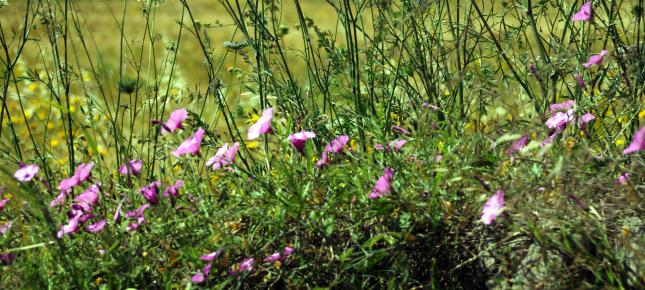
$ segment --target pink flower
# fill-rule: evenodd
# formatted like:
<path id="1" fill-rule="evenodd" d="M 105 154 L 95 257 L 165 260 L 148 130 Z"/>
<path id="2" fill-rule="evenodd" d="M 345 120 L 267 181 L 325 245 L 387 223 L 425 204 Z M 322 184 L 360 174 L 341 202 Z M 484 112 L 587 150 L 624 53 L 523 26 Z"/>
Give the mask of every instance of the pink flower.
<path id="1" fill-rule="evenodd" d="M 579 11 L 572 16 L 572 21 L 587 21 L 591 20 L 592 15 L 591 14 L 591 1 L 586 1 L 581 7 Z"/>
<path id="2" fill-rule="evenodd" d="M 152 120 L 153 124 L 158 124 L 162 125 L 162 131 L 161 129 L 162 134 L 172 133 L 178 129 L 182 128 L 182 122 L 187 118 L 188 114 L 186 109 L 182 108 L 174 111 L 170 115 L 168 120 L 166 123 L 162 123 L 159 121 L 153 121 Z"/>
<path id="3" fill-rule="evenodd" d="M 33 164 L 28 164 L 30 165 L 25 165 L 20 168 L 14 173 L 14 177 L 19 181 L 24 182 L 28 182 L 32 180 L 38 172 L 39 171 L 39 167 L 37 165 Z"/>
<path id="4" fill-rule="evenodd" d="M 137 175 L 139 174 L 141 170 L 143 165 L 142 160 L 132 160 L 122 165 L 118 170 L 120 174 L 125 175 L 131 174 L 133 175 Z"/>
<path id="5" fill-rule="evenodd" d="M 285 258 L 291 255 L 295 250 L 294 248 L 290 247 L 289 248 L 288 246 L 283 249 L 283 253 L 282 254 L 284 258 L 285 256 Z"/>
<path id="6" fill-rule="evenodd" d="M 202 283 L 204 282 L 206 277 L 205 276 L 201 271 L 200 271 L 191 277 L 191 280 L 192 282 L 197 284 Z"/>
<path id="7" fill-rule="evenodd" d="M 100 191 L 100 187 L 96 184 L 94 184 L 84 192 L 75 198 L 75 201 L 77 201 L 78 205 L 86 211 L 90 211 L 93 206 L 97 203 L 98 199 L 98 195 Z"/>
<path id="8" fill-rule="evenodd" d="M 576 120 L 573 114 L 573 109 L 571 109 L 566 112 L 557 112 L 550 117 L 545 123 L 545 125 L 549 128 L 554 129 L 558 132 L 562 132 L 566 128 L 567 124 L 572 122 Z"/>
<path id="9" fill-rule="evenodd" d="M 585 114 L 581 116 L 578 120 L 578 126 L 584 131 L 586 131 L 586 124 L 596 119 L 596 118 L 593 114 L 589 113 L 585 113 Z"/>
<path id="10" fill-rule="evenodd" d="M 1 224 L 0 225 L 0 235 L 5 235 L 7 232 L 12 226 L 12 222 L 11 221 Z"/>
<path id="11" fill-rule="evenodd" d="M 113 217 L 113 218 L 114 223 L 116 223 L 120 220 L 122 212 L 122 209 L 123 201 L 121 201 L 118 206 Z"/>
<path id="12" fill-rule="evenodd" d="M 317 167 L 320 167 L 324 165 L 329 164 L 330 160 L 328 154 L 331 153 L 342 153 L 346 144 L 349 142 L 349 136 L 345 135 L 342 135 L 330 141 L 326 146 L 322 154 L 321 158 L 316 164 Z"/>
<path id="13" fill-rule="evenodd" d="M 549 107 L 549 111 L 550 113 L 558 111 L 566 111 L 570 109 L 572 109 L 575 104 L 575 101 L 573 100 L 568 100 L 561 103 L 559 103 L 551 104 Z"/>
<path id="14" fill-rule="evenodd" d="M 210 262 L 217 258 L 222 252 L 222 250 L 217 250 L 217 251 L 209 253 L 210 254 L 202 255 L 200 258 L 200 260 L 204 261 L 208 261 Z"/>
<path id="15" fill-rule="evenodd" d="M 182 180 L 177 180 L 174 185 L 167 187 L 163 194 L 163 197 L 177 197 L 179 193 L 179 189 L 184 185 L 184 181 Z"/>
<path id="16" fill-rule="evenodd" d="M 389 148 L 392 148 L 394 152 L 399 152 L 405 144 L 409 141 L 400 139 L 399 140 L 395 140 L 390 142 L 389 144 Z"/>
<path id="17" fill-rule="evenodd" d="M 270 255 L 265 258 L 264 259 L 265 262 L 269 262 L 272 263 L 281 259 L 281 254 L 278 252 L 276 252 Z"/>
<path id="18" fill-rule="evenodd" d="M 381 144 L 375 144 L 373 147 L 375 150 L 380 151 L 386 150 L 386 148 Z"/>
<path id="19" fill-rule="evenodd" d="M 155 181 L 148 185 L 141 188 L 140 192 L 144 197 L 150 204 L 155 205 L 159 203 L 158 196 L 158 190 L 161 185 L 160 181 Z"/>
<path id="20" fill-rule="evenodd" d="M 403 134 L 408 135 L 410 134 L 410 131 L 400 126 L 396 125 L 392 125 L 391 129 L 394 131 L 394 132 Z"/>
<path id="21" fill-rule="evenodd" d="M 0 201 L 0 210 L 4 208 L 8 202 L 10 200 L 8 199 L 3 199 L 1 200 Z"/>
<path id="22" fill-rule="evenodd" d="M 615 183 L 618 184 L 624 185 L 628 183 L 628 179 L 630 175 L 628 172 L 626 172 L 624 173 L 618 177 Z"/>
<path id="23" fill-rule="evenodd" d="M 250 272 L 254 271 L 253 264 L 254 266 L 255 260 L 254 258 L 247 258 L 241 262 L 239 268 L 239 272 L 243 272 L 247 271 Z"/>
<path id="24" fill-rule="evenodd" d="M 345 135 L 341 135 L 334 139 L 328 144 L 326 146 L 324 151 L 331 153 L 338 153 L 336 154 L 343 152 L 345 146 L 349 141 L 349 136 Z"/>
<path id="25" fill-rule="evenodd" d="M 390 193 L 392 189 L 391 184 L 392 178 L 394 172 L 392 168 L 385 168 L 382 176 L 378 179 L 376 183 L 368 197 L 369 199 L 373 199 L 380 198 Z"/>
<path id="26" fill-rule="evenodd" d="M 579 87 L 583 89 L 586 88 L 586 84 L 581 74 L 577 73 L 574 76 L 575 79 Z"/>
<path id="27" fill-rule="evenodd" d="M 144 204 L 134 211 L 130 211 L 125 214 L 125 217 L 129 219 L 133 218 L 137 218 L 137 222 L 129 223 L 126 230 L 129 231 L 133 231 L 138 229 L 139 227 L 145 220 L 144 212 L 149 206 L 149 204 Z"/>
<path id="28" fill-rule="evenodd" d="M 66 191 L 61 191 L 59 195 L 54 199 L 50 202 L 50 207 L 55 207 L 64 204 L 64 203 L 67 193 Z"/>
<path id="29" fill-rule="evenodd" d="M 304 154 L 304 147 L 307 140 L 310 139 L 315 138 L 316 134 L 314 132 L 306 131 L 302 131 L 297 133 L 289 135 L 288 139 L 292 144 L 299 152 Z"/>
<path id="30" fill-rule="evenodd" d="M 513 154 L 517 152 L 520 152 L 524 146 L 528 143 L 529 137 L 528 135 L 523 135 L 518 139 L 514 141 L 508 149 L 507 152 L 510 157 L 511 157 L 511 162 L 513 162 L 514 158 Z"/>
<path id="31" fill-rule="evenodd" d="M 265 134 L 271 131 L 270 127 L 273 116 L 273 108 L 267 108 L 262 112 L 262 116 L 248 129 L 248 137 L 247 135 L 248 140 L 253 140 L 258 138 L 261 134 Z"/>
<path id="32" fill-rule="evenodd" d="M 192 282 L 198 284 L 204 282 L 209 274 L 211 270 L 212 264 L 210 263 L 208 263 L 201 271 L 194 275 L 191 279 Z"/>
<path id="33" fill-rule="evenodd" d="M 493 220 L 499 216 L 502 213 L 504 205 L 504 192 L 500 190 L 488 199 L 483 208 L 482 213 L 481 220 L 484 224 L 489 225 L 493 222 Z"/>
<path id="34" fill-rule="evenodd" d="M 69 178 L 62 180 L 57 188 L 62 191 L 67 191 L 73 187 L 80 185 L 81 183 L 85 181 L 89 178 L 91 174 L 91 170 L 94 164 L 92 161 L 86 164 L 79 164 L 75 171 L 74 175 Z"/>
<path id="35" fill-rule="evenodd" d="M 238 151 L 239 147 L 239 143 L 235 142 L 229 149 L 228 143 L 226 143 L 221 147 L 218 150 L 215 155 L 208 160 L 205 165 L 212 168 L 212 170 L 216 170 L 224 167 L 235 162 L 235 156 Z"/>
<path id="36" fill-rule="evenodd" d="M 645 127 L 642 127 L 634 134 L 632 142 L 625 150 L 624 148 L 623 154 L 629 154 L 633 152 L 640 151 L 645 149 Z"/>
<path id="37" fill-rule="evenodd" d="M 79 226 L 79 219 L 81 218 L 82 214 L 81 212 L 77 212 L 73 217 L 69 218 L 68 223 L 61 228 L 57 233 L 57 236 L 59 239 L 63 237 L 63 235 L 67 235 L 75 233 L 78 230 Z"/>
<path id="38" fill-rule="evenodd" d="M 607 50 L 602 50 L 600 54 L 590 56 L 587 62 L 582 64 L 583 67 L 588 68 L 594 65 L 598 65 L 602 63 L 604 56 L 605 56 L 609 53 L 608 52 Z"/>
<path id="39" fill-rule="evenodd" d="M 106 222 L 104 219 L 93 224 L 88 225 L 85 229 L 89 232 L 92 233 L 97 233 L 102 232 L 106 224 Z"/>
<path id="40" fill-rule="evenodd" d="M 205 132 L 203 128 L 198 128 L 196 132 L 192 136 L 187 139 L 174 151 L 172 153 L 174 156 L 179 157 L 183 155 L 188 154 L 196 155 L 200 152 L 201 142 L 203 138 Z"/>

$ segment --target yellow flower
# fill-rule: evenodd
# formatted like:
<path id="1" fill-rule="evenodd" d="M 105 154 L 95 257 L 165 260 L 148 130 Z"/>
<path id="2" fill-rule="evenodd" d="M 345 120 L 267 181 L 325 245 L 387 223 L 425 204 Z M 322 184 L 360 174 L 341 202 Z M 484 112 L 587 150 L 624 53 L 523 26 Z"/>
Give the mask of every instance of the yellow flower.
<path id="1" fill-rule="evenodd" d="M 618 118 L 617 121 L 622 124 L 623 124 L 627 123 L 628 119 L 629 118 L 625 117 L 622 116 Z"/>
<path id="2" fill-rule="evenodd" d="M 260 116 L 256 114 L 252 114 L 248 120 L 247 121 L 248 124 L 251 124 L 256 122 L 260 117 Z"/>
<path id="3" fill-rule="evenodd" d="M 439 151 L 443 151 L 444 145 L 443 141 L 439 141 L 437 144 L 437 147 Z"/>
<path id="4" fill-rule="evenodd" d="M 625 143 L 626 145 L 626 140 L 624 138 L 620 138 L 618 139 L 614 142 L 615 144 L 616 145 L 620 147 L 624 147 Z"/>
<path id="5" fill-rule="evenodd" d="M 60 143 L 61 142 L 57 139 L 51 139 L 50 142 L 50 146 L 53 147 L 58 147 L 58 146 Z"/>
<path id="6" fill-rule="evenodd" d="M 444 96 L 446 96 L 447 97 L 451 95 L 451 94 L 450 90 L 446 89 L 444 92 Z"/>
<path id="7" fill-rule="evenodd" d="M 396 121 L 397 120 L 399 116 L 395 113 L 391 113 L 390 116 L 390 118 L 392 121 Z"/>
<path id="8" fill-rule="evenodd" d="M 72 114 L 73 113 L 76 111 L 76 107 L 74 105 L 70 105 L 69 110 Z"/>
<path id="9" fill-rule="evenodd" d="M 641 110 L 638 114 L 639 119 L 645 119 L 645 109 Z"/>
<path id="10" fill-rule="evenodd" d="M 565 144 L 566 148 L 570 150 L 571 149 L 572 149 L 575 144 L 575 139 L 571 137 L 568 137 L 565 142 Z"/>
<path id="11" fill-rule="evenodd" d="M 42 120 L 44 120 L 47 116 L 47 112 L 43 111 L 39 111 L 37 114 L 38 118 Z"/>
<path id="12" fill-rule="evenodd" d="M 34 82 L 30 84 L 29 83 L 28 90 L 33 93 L 34 92 L 38 89 L 38 84 Z"/>
<path id="13" fill-rule="evenodd" d="M 171 96 L 177 96 L 179 93 L 179 89 L 178 89 L 174 87 L 170 89 L 170 92 L 169 92 Z"/>
<path id="14" fill-rule="evenodd" d="M 353 139 L 351 139 L 350 142 L 350 147 L 351 147 L 353 151 L 357 151 L 358 147 L 358 143 Z"/>
<path id="15" fill-rule="evenodd" d="M 246 142 L 246 147 L 249 149 L 254 149 L 258 148 L 259 144 L 259 142 L 257 141 L 252 141 L 247 143 Z"/>
<path id="16" fill-rule="evenodd" d="M 210 183 L 213 185 L 217 183 L 217 181 L 221 178 L 217 175 L 214 174 L 210 176 Z"/>

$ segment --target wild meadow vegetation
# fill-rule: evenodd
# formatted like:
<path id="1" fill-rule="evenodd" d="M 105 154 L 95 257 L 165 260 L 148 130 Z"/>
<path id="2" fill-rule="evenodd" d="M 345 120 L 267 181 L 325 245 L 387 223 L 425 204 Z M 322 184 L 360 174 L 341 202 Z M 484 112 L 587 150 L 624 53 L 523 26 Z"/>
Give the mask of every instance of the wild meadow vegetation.
<path id="1" fill-rule="evenodd" d="M 244 288 L 423 289 L 643 289 L 645 285 L 645 154 L 645 24 L 643 0 L 503 0 L 293 0 L 118 0 L 106 1 L 58 0 L 0 0 L 0 176 L 0 287 L 4 289 Z"/>

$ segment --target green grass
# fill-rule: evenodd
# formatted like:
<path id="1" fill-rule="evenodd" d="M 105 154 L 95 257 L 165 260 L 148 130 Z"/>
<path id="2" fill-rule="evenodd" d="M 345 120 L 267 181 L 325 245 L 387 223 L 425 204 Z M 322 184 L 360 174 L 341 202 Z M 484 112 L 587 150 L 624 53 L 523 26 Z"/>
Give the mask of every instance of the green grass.
<path id="1" fill-rule="evenodd" d="M 15 254 L 15 260 L 0 263 L 1 288 L 266 288 L 593 289 L 639 289 L 645 285 L 643 221 L 644 153 L 622 154 L 645 119 L 643 86 L 645 78 L 643 1 L 595 1 L 591 22 L 570 22 L 581 1 L 471 1 L 188 1 L 85 1 L 12 1 L 0 10 L 0 82 L 2 106 L 0 140 L 0 194 L 9 201 L 0 212 L 0 225 L 12 224 L 0 238 L 0 255 Z M 83 226 L 104 219 L 108 223 L 100 233 L 78 232 L 57 239 L 56 232 L 72 218 L 74 199 L 92 184 L 101 184 L 98 203 L 90 210 L 96 217 Z M 559 130 L 546 128 L 550 105 L 574 99 L 573 115 L 577 119 L 587 112 L 597 117 L 584 128 L 574 120 Z M 94 162 L 91 178 L 70 192 L 62 206 L 50 207 L 60 181 L 73 175 L 78 164 Z M 240 142 L 235 163 L 214 172 L 204 164 L 224 143 Z M 505 192 L 504 211 L 488 226 L 481 221 L 482 209 L 489 198 L 497 191 Z M 176 157 L 170 153 L 199 128 L 206 129 L 199 154 Z M 247 130 L 267 107 L 275 109 L 270 133 L 248 141 Z M 189 111 L 182 129 L 165 135 L 153 120 L 167 121 L 171 112 L 181 107 Z M 348 135 L 351 141 L 323 167 L 316 166 L 328 142 L 340 135 Z M 391 191 L 382 198 L 368 198 L 386 168 L 393 169 Z M 22 162 L 39 166 L 38 176 L 29 182 L 19 182 L 12 176 Z M 199 256 L 221 250 L 203 284 L 190 281 L 207 263 Z M 288 135 L 305 130 L 317 133 L 299 153 L 288 141 Z M 138 176 L 123 176 L 116 169 L 131 159 L 141 159 L 144 167 Z M 150 203 L 138 230 L 127 230 L 136 219 L 122 215 Z M 139 189 L 160 180 L 159 204 L 145 198 Z M 604 48 L 610 53 L 601 64 L 586 69 L 581 64 Z M 177 198 L 163 198 L 160 193 L 181 178 L 184 183 Z M 275 263 L 262 259 L 287 247 L 296 251 Z M 408 141 L 399 152 L 374 149 L 396 140 Z M 531 141 L 519 152 L 509 155 L 507 150 L 523 135 Z M 233 274 L 247 258 L 255 258 L 254 270 Z M 573 76 L 580 74 L 587 86 L 580 87 Z M 623 173 L 630 173 L 625 183 L 616 182 Z M 549 145 L 540 144 L 555 132 L 555 137 Z M 391 126 L 405 127 L 410 134 L 398 132 Z M 121 209 L 121 219 L 112 218 Z"/>

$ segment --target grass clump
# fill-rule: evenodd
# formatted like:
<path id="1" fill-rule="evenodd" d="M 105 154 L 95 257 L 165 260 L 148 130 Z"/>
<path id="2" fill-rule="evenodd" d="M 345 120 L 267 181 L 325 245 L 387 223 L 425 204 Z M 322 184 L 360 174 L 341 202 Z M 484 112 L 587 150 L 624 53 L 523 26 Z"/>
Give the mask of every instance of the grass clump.
<path id="1" fill-rule="evenodd" d="M 68 0 L 52 2 L 29 1 L 0 6 L 1 117 L 0 244 L 0 285 L 13 288 L 429 288 L 433 289 L 582 288 L 638 289 L 643 287 L 643 216 L 645 108 L 643 104 L 644 64 L 642 3 L 623 1 L 504 1 L 492 4 L 485 1 L 217 1 L 215 19 L 208 17 L 209 3 L 198 1 L 113 1 L 101 4 Z M 91 27 L 89 9 L 111 11 L 105 16 L 114 27 Z"/>

